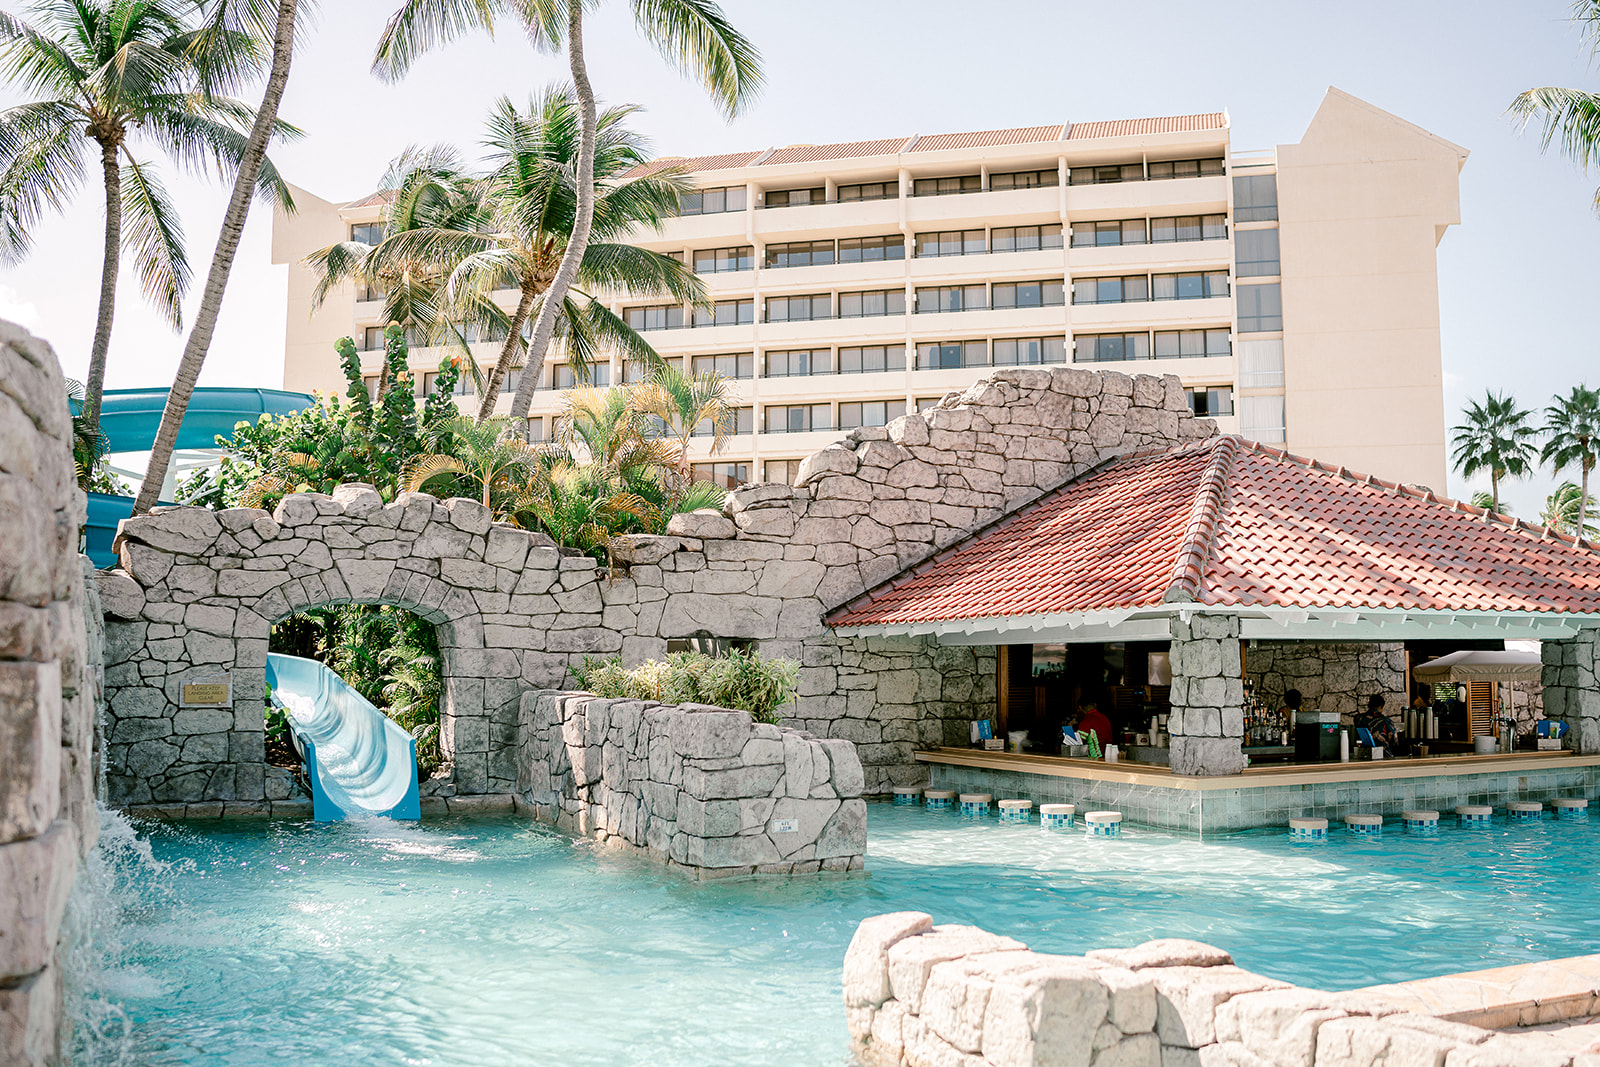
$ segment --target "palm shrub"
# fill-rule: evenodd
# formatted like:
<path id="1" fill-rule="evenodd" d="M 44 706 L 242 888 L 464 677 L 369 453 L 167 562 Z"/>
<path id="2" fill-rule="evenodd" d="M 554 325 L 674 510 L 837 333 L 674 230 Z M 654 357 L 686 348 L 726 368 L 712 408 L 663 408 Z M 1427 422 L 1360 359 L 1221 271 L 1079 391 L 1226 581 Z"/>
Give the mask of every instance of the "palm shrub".
<path id="1" fill-rule="evenodd" d="M 1479 473 L 1488 473 L 1491 480 L 1491 502 L 1494 512 L 1500 512 L 1499 489 L 1501 480 L 1507 477 L 1525 478 L 1532 473 L 1538 451 L 1533 442 L 1539 431 L 1528 422 L 1532 413 L 1519 407 L 1510 395 L 1497 395 L 1491 391 L 1486 393 L 1482 401 L 1470 401 L 1463 413 L 1464 422 L 1452 428 L 1455 466 L 1464 476 L 1471 477 Z"/>
<path id="2" fill-rule="evenodd" d="M 1541 522 L 1551 529 L 1587 540 L 1595 540 L 1600 537 L 1600 530 L 1587 519 L 1593 514 L 1594 502 L 1580 486 L 1569 480 L 1560 484 L 1547 499 L 1541 517 Z"/>
<path id="3" fill-rule="evenodd" d="M 755 722 L 779 723 L 778 709 L 792 700 L 798 687 L 798 662 L 790 660 L 765 660 L 755 650 L 735 650 L 717 658 L 701 652 L 670 653 L 664 661 L 649 661 L 630 671 L 616 657 L 599 661 L 590 656 L 569 670 L 576 687 L 600 697 L 650 700 L 673 704 L 696 703 L 747 711 Z"/>

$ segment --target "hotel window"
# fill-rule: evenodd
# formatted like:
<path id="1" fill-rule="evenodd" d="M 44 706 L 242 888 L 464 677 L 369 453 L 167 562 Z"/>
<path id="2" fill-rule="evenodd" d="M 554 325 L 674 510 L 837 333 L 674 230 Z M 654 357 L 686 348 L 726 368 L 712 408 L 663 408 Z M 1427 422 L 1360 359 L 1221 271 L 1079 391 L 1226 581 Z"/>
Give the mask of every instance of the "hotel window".
<path id="1" fill-rule="evenodd" d="M 764 377 L 792 377 L 831 373 L 831 350 L 824 348 L 809 350 L 796 350 L 764 353 Z"/>
<path id="2" fill-rule="evenodd" d="M 916 411 L 919 413 L 927 412 L 934 408 L 942 401 L 943 397 L 922 397 L 916 399 L 915 404 Z"/>
<path id="3" fill-rule="evenodd" d="M 919 287 L 916 291 L 916 310 L 918 314 L 956 312 L 983 309 L 987 307 L 987 294 L 985 284 L 958 286 Z"/>
<path id="4" fill-rule="evenodd" d="M 1057 167 L 1043 170 L 996 174 L 990 174 L 990 189 L 995 191 L 1028 188 L 1053 187 L 1059 185 L 1059 171 Z"/>
<path id="5" fill-rule="evenodd" d="M 906 402 L 902 399 L 877 401 L 847 402 L 839 404 L 839 429 L 843 430 L 866 426 L 870 427 L 883 426 L 906 413 Z"/>
<path id="6" fill-rule="evenodd" d="M 698 306 L 694 312 L 693 325 L 698 328 L 702 327 L 748 325 L 754 322 L 754 300 L 729 300 L 716 302 L 710 311 Z"/>
<path id="7" fill-rule="evenodd" d="M 839 202 L 877 200 L 899 198 L 899 188 L 897 180 L 874 183 L 864 183 L 838 186 L 837 197 Z"/>
<path id="8" fill-rule="evenodd" d="M 380 380 L 380 376 L 376 375 L 364 376 L 362 380 L 367 392 L 369 401 L 376 403 L 377 395 Z"/>
<path id="9" fill-rule="evenodd" d="M 764 248 L 764 268 L 781 268 L 817 265 L 826 265 L 834 263 L 834 243 L 827 240 L 771 244 Z"/>
<path id="10" fill-rule="evenodd" d="M 630 328 L 641 332 L 645 331 L 680 328 L 684 325 L 684 308 L 680 305 L 657 305 L 651 306 L 627 308 L 624 313 L 625 320 Z"/>
<path id="11" fill-rule="evenodd" d="M 782 433 L 824 431 L 833 429 L 832 405 L 827 403 L 768 406 L 764 408 L 764 432 L 769 434 Z"/>
<path id="12" fill-rule="evenodd" d="M 1144 181 L 1144 172 L 1142 164 L 1138 163 L 1131 164 L 1075 167 L 1069 169 L 1069 184 L 1076 185 Z"/>
<path id="13" fill-rule="evenodd" d="M 988 366 L 987 342 L 980 340 L 925 343 L 918 345 L 918 370 Z"/>
<path id="14" fill-rule="evenodd" d="M 839 293 L 839 318 L 876 317 L 891 315 L 901 315 L 905 313 L 905 293 L 903 289 Z"/>
<path id="15" fill-rule="evenodd" d="M 552 367 L 552 389 L 570 389 L 582 386 L 607 387 L 610 383 L 610 367 L 608 363 L 595 363 L 589 365 L 585 374 L 580 378 L 569 364 L 557 364 Z"/>
<path id="16" fill-rule="evenodd" d="M 843 263 L 868 262 L 892 260 L 903 260 L 905 252 L 904 235 L 842 239 L 838 243 L 838 262 Z"/>
<path id="17" fill-rule="evenodd" d="M 1146 244 L 1146 220 L 1139 219 L 1089 222 L 1076 222 L 1072 224 L 1072 244 L 1073 248 Z"/>
<path id="18" fill-rule="evenodd" d="M 649 380 L 653 375 L 658 364 L 642 360 L 626 360 L 623 365 L 624 369 L 623 379 L 625 384 L 637 384 Z M 672 369 L 681 372 L 683 368 L 683 357 L 668 357 L 660 360 Z"/>
<path id="19" fill-rule="evenodd" d="M 1148 180 L 1157 180 L 1212 176 L 1219 176 L 1225 173 L 1224 160 L 1220 158 L 1207 159 L 1154 162 L 1148 163 Z"/>
<path id="20" fill-rule="evenodd" d="M 1226 216 L 1222 214 L 1151 218 L 1150 223 L 1149 238 L 1151 243 L 1165 243 L 1225 239 L 1227 235 Z"/>
<path id="21" fill-rule="evenodd" d="M 385 327 L 375 326 L 365 328 L 363 332 L 363 351 L 384 351 L 386 346 Z M 427 341 L 421 330 L 415 327 L 410 327 L 405 331 L 406 341 L 409 348 L 427 347 Z"/>
<path id="22" fill-rule="evenodd" d="M 458 396 L 474 395 L 474 386 L 471 376 L 464 371 L 458 375 L 452 394 Z M 435 393 L 436 383 L 439 376 L 437 372 L 427 372 L 422 377 L 423 397 Z M 503 396 L 508 392 L 514 392 L 514 387 L 509 388 L 503 384 L 501 392 Z"/>
<path id="23" fill-rule="evenodd" d="M 691 469 L 696 480 L 710 482 L 724 489 L 733 489 L 750 481 L 750 466 L 748 462 L 721 462 L 694 464 Z"/>
<path id="24" fill-rule="evenodd" d="M 1238 346 L 1239 366 L 1239 384 L 1243 389 L 1264 388 L 1282 388 L 1284 384 L 1283 339 L 1259 339 L 1250 341 L 1241 341 Z"/>
<path id="25" fill-rule="evenodd" d="M 699 250 L 694 252 L 694 272 L 698 274 L 743 271 L 753 269 L 753 248 L 747 245 L 727 248 Z"/>
<path id="26" fill-rule="evenodd" d="M 350 229 L 350 241 L 374 246 L 381 242 L 383 235 L 383 223 L 371 223 L 369 224 L 351 224 Z"/>
<path id="27" fill-rule="evenodd" d="M 684 251 L 667 251 L 658 254 L 682 264 L 686 262 Z"/>
<path id="28" fill-rule="evenodd" d="M 746 406 L 729 410 L 723 420 L 730 433 L 737 435 L 744 435 L 754 433 L 754 412 L 752 407 Z M 704 419 L 691 430 L 691 437 L 710 437 L 714 436 L 712 419 Z M 744 477 L 748 480 L 748 472 Z"/>
<path id="29" fill-rule="evenodd" d="M 1156 331 L 1154 335 L 1154 359 L 1226 357 L 1231 354 L 1230 334 L 1226 328 L 1205 330 L 1190 330 Z"/>
<path id="30" fill-rule="evenodd" d="M 526 434 L 525 439 L 530 443 L 539 443 L 545 441 L 545 419 L 541 416 L 533 416 L 526 419 Z"/>
<path id="31" fill-rule="evenodd" d="M 1268 228 L 1240 230 L 1235 233 L 1236 261 L 1236 277 L 1245 277 L 1280 275 L 1279 230 L 1275 227 Z"/>
<path id="32" fill-rule="evenodd" d="M 357 283 L 355 287 L 355 299 L 359 302 L 381 300 L 385 298 L 387 292 L 380 283 Z"/>
<path id="33" fill-rule="evenodd" d="M 913 186 L 913 196 L 937 196 L 981 192 L 981 175 L 973 174 L 963 176 L 938 178 L 916 179 Z"/>
<path id="34" fill-rule="evenodd" d="M 1239 410 L 1241 435 L 1248 439 L 1264 443 L 1284 443 L 1286 434 L 1285 399 L 1282 395 L 1248 396 L 1240 398 Z"/>
<path id="35" fill-rule="evenodd" d="M 1059 363 L 1066 362 L 1065 337 L 1055 337 L 998 339 L 993 342 L 993 362 L 995 366 Z"/>
<path id="36" fill-rule="evenodd" d="M 991 237 L 991 250 L 995 253 L 1057 249 L 1062 248 L 1063 238 L 1062 227 L 1059 223 L 1035 226 L 1001 227 L 993 229 Z"/>
<path id="37" fill-rule="evenodd" d="M 693 375 L 698 377 L 703 374 L 714 373 L 728 379 L 748 379 L 754 377 L 754 353 L 694 356 L 691 363 Z"/>
<path id="38" fill-rule="evenodd" d="M 1236 222 L 1276 221 L 1279 217 L 1276 190 L 1276 174 L 1237 176 L 1233 179 L 1234 203 L 1234 218 Z"/>
<path id="39" fill-rule="evenodd" d="M 1281 286 L 1277 283 L 1258 285 L 1241 285 L 1237 292 L 1238 328 L 1240 332 L 1274 332 L 1283 330 L 1281 294 Z"/>
<path id="40" fill-rule="evenodd" d="M 832 318 L 832 297 L 828 294 L 817 294 L 806 296 L 778 297 L 767 298 L 765 321 L 770 323 L 823 320 Z"/>
<path id="41" fill-rule="evenodd" d="M 1000 283 L 993 284 L 992 307 L 996 309 L 1048 307 L 1064 305 L 1064 282 L 1052 279 L 1043 281 Z"/>
<path id="42" fill-rule="evenodd" d="M 1112 362 L 1149 359 L 1149 335 L 1145 333 L 1119 333 L 1117 334 L 1079 335 L 1074 336 L 1075 362 Z"/>
<path id="43" fill-rule="evenodd" d="M 986 253 L 985 232 L 982 228 L 970 230 L 920 233 L 915 235 L 915 249 L 917 257 L 935 257 Z"/>
<path id="44" fill-rule="evenodd" d="M 802 461 L 798 459 L 768 460 L 764 462 L 763 471 L 763 480 L 768 482 L 792 485 L 799 474 L 799 469 Z"/>
<path id="45" fill-rule="evenodd" d="M 905 346 L 901 345 L 879 346 L 848 347 L 839 349 L 839 373 L 874 373 L 906 370 Z"/>
<path id="46" fill-rule="evenodd" d="M 1232 389 L 1227 386 L 1207 389 L 1186 389 L 1185 392 L 1191 411 L 1198 417 L 1230 416 L 1234 414 Z"/>
<path id="47" fill-rule="evenodd" d="M 1076 279 L 1072 284 L 1074 304 L 1099 304 L 1133 302 L 1143 302 L 1149 299 L 1149 279 L 1145 274 L 1119 277 Z"/>
<path id="48" fill-rule="evenodd" d="M 764 194 L 764 207 L 775 208 L 825 203 L 825 189 L 820 187 L 801 189 L 769 191 Z"/>
<path id="49" fill-rule="evenodd" d="M 743 185 L 730 187 L 710 188 L 686 193 L 681 197 L 679 215 L 691 215 L 710 214 L 745 210 L 747 190 Z"/>
<path id="50" fill-rule="evenodd" d="M 1191 272 L 1153 275 L 1151 279 L 1151 300 L 1171 300 L 1200 299 L 1227 296 L 1229 292 L 1227 271 L 1215 272 Z"/>

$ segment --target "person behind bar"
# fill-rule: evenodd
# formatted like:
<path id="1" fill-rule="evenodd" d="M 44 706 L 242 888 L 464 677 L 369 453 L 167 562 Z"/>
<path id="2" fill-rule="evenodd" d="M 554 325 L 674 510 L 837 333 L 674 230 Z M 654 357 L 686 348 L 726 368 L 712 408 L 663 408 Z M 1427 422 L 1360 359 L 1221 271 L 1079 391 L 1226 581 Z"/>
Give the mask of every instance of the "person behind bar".
<path id="1" fill-rule="evenodd" d="M 1115 743 L 1112 734 L 1112 726 L 1110 720 L 1100 711 L 1096 702 L 1092 700 L 1085 703 L 1079 714 L 1076 729 L 1078 735 L 1086 740 L 1086 731 L 1094 731 L 1102 748 L 1106 743 Z"/>

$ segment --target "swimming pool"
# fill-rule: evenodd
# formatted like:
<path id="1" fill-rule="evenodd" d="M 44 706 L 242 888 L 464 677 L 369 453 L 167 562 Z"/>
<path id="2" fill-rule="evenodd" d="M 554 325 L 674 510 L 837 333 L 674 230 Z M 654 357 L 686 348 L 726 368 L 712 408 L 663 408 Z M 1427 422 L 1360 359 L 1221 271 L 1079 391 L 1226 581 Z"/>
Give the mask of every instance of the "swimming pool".
<path id="1" fill-rule="evenodd" d="M 114 825 L 108 832 L 116 919 L 99 924 L 100 953 L 79 957 L 91 1041 L 80 1062 L 103 1064 L 709 1064 L 844 1064 L 850 1060 L 838 985 L 841 957 L 859 919 L 907 908 L 1013 935 L 1039 950 L 1073 953 L 1161 936 L 1193 937 L 1230 949 L 1242 966 L 1297 983 L 1337 989 L 1600 950 L 1600 916 L 1592 911 L 1600 867 L 1600 818 L 1413 834 L 1391 825 L 1374 841 L 1336 831 L 1326 844 L 1291 843 L 1283 831 L 1257 831 L 1210 840 L 1128 828 L 1121 839 L 1098 840 L 884 804 L 870 805 L 868 876 L 693 883 L 640 858 L 607 851 L 515 818 L 434 819 L 422 824 L 144 823 L 148 858 Z"/>

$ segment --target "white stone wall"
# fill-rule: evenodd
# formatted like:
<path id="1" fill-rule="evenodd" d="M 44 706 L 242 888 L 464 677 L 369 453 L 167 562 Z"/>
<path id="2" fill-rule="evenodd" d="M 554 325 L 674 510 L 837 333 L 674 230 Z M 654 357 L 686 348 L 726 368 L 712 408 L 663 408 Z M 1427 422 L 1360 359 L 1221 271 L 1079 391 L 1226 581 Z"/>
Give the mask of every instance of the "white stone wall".
<path id="1" fill-rule="evenodd" d="M 1566 721 L 1570 729 L 1568 746 L 1583 755 L 1600 754 L 1600 628 L 1583 628 L 1574 638 L 1541 642 L 1543 711 L 1546 717 Z"/>
<path id="2" fill-rule="evenodd" d="M 86 504 L 75 482 L 69 414 L 59 365 L 51 347 L 10 323 L 0 322 L 0 1063 L 55 1064 L 63 1038 L 61 967 L 57 954 L 62 917 L 81 857 L 93 847 L 99 831 L 94 804 L 94 740 L 100 684 L 98 622 L 93 590 L 85 587 L 86 560 L 76 552 Z"/>
<path id="3" fill-rule="evenodd" d="M 1406 656 L 1404 642 L 1336 643 L 1260 641 L 1248 648 L 1245 665 L 1257 693 L 1274 709 L 1282 706 L 1283 693 L 1294 688 L 1302 694 L 1304 710 L 1338 711 L 1345 726 L 1353 725 L 1353 715 L 1366 710 L 1369 696 L 1382 695 L 1386 700 L 1385 711 L 1397 721 L 1411 701 L 1406 686 Z"/>
<path id="4" fill-rule="evenodd" d="M 1238 616 L 1196 613 L 1186 620 L 1177 616 L 1170 622 L 1171 712 L 1168 725 L 1171 736 L 1170 765 L 1174 774 L 1211 776 L 1238 774 L 1246 767 L 1243 752 L 1243 680 L 1239 677 L 1240 649 Z"/>
<path id="5" fill-rule="evenodd" d="M 522 697 L 516 798 L 537 817 L 567 831 L 643 850 L 657 858 L 708 877 L 860 870 L 867 840 L 862 766 L 854 745 L 844 739 L 821 740 L 801 731 L 753 722 L 748 712 L 703 706 L 599 698 L 587 693 L 529 692 Z"/>

